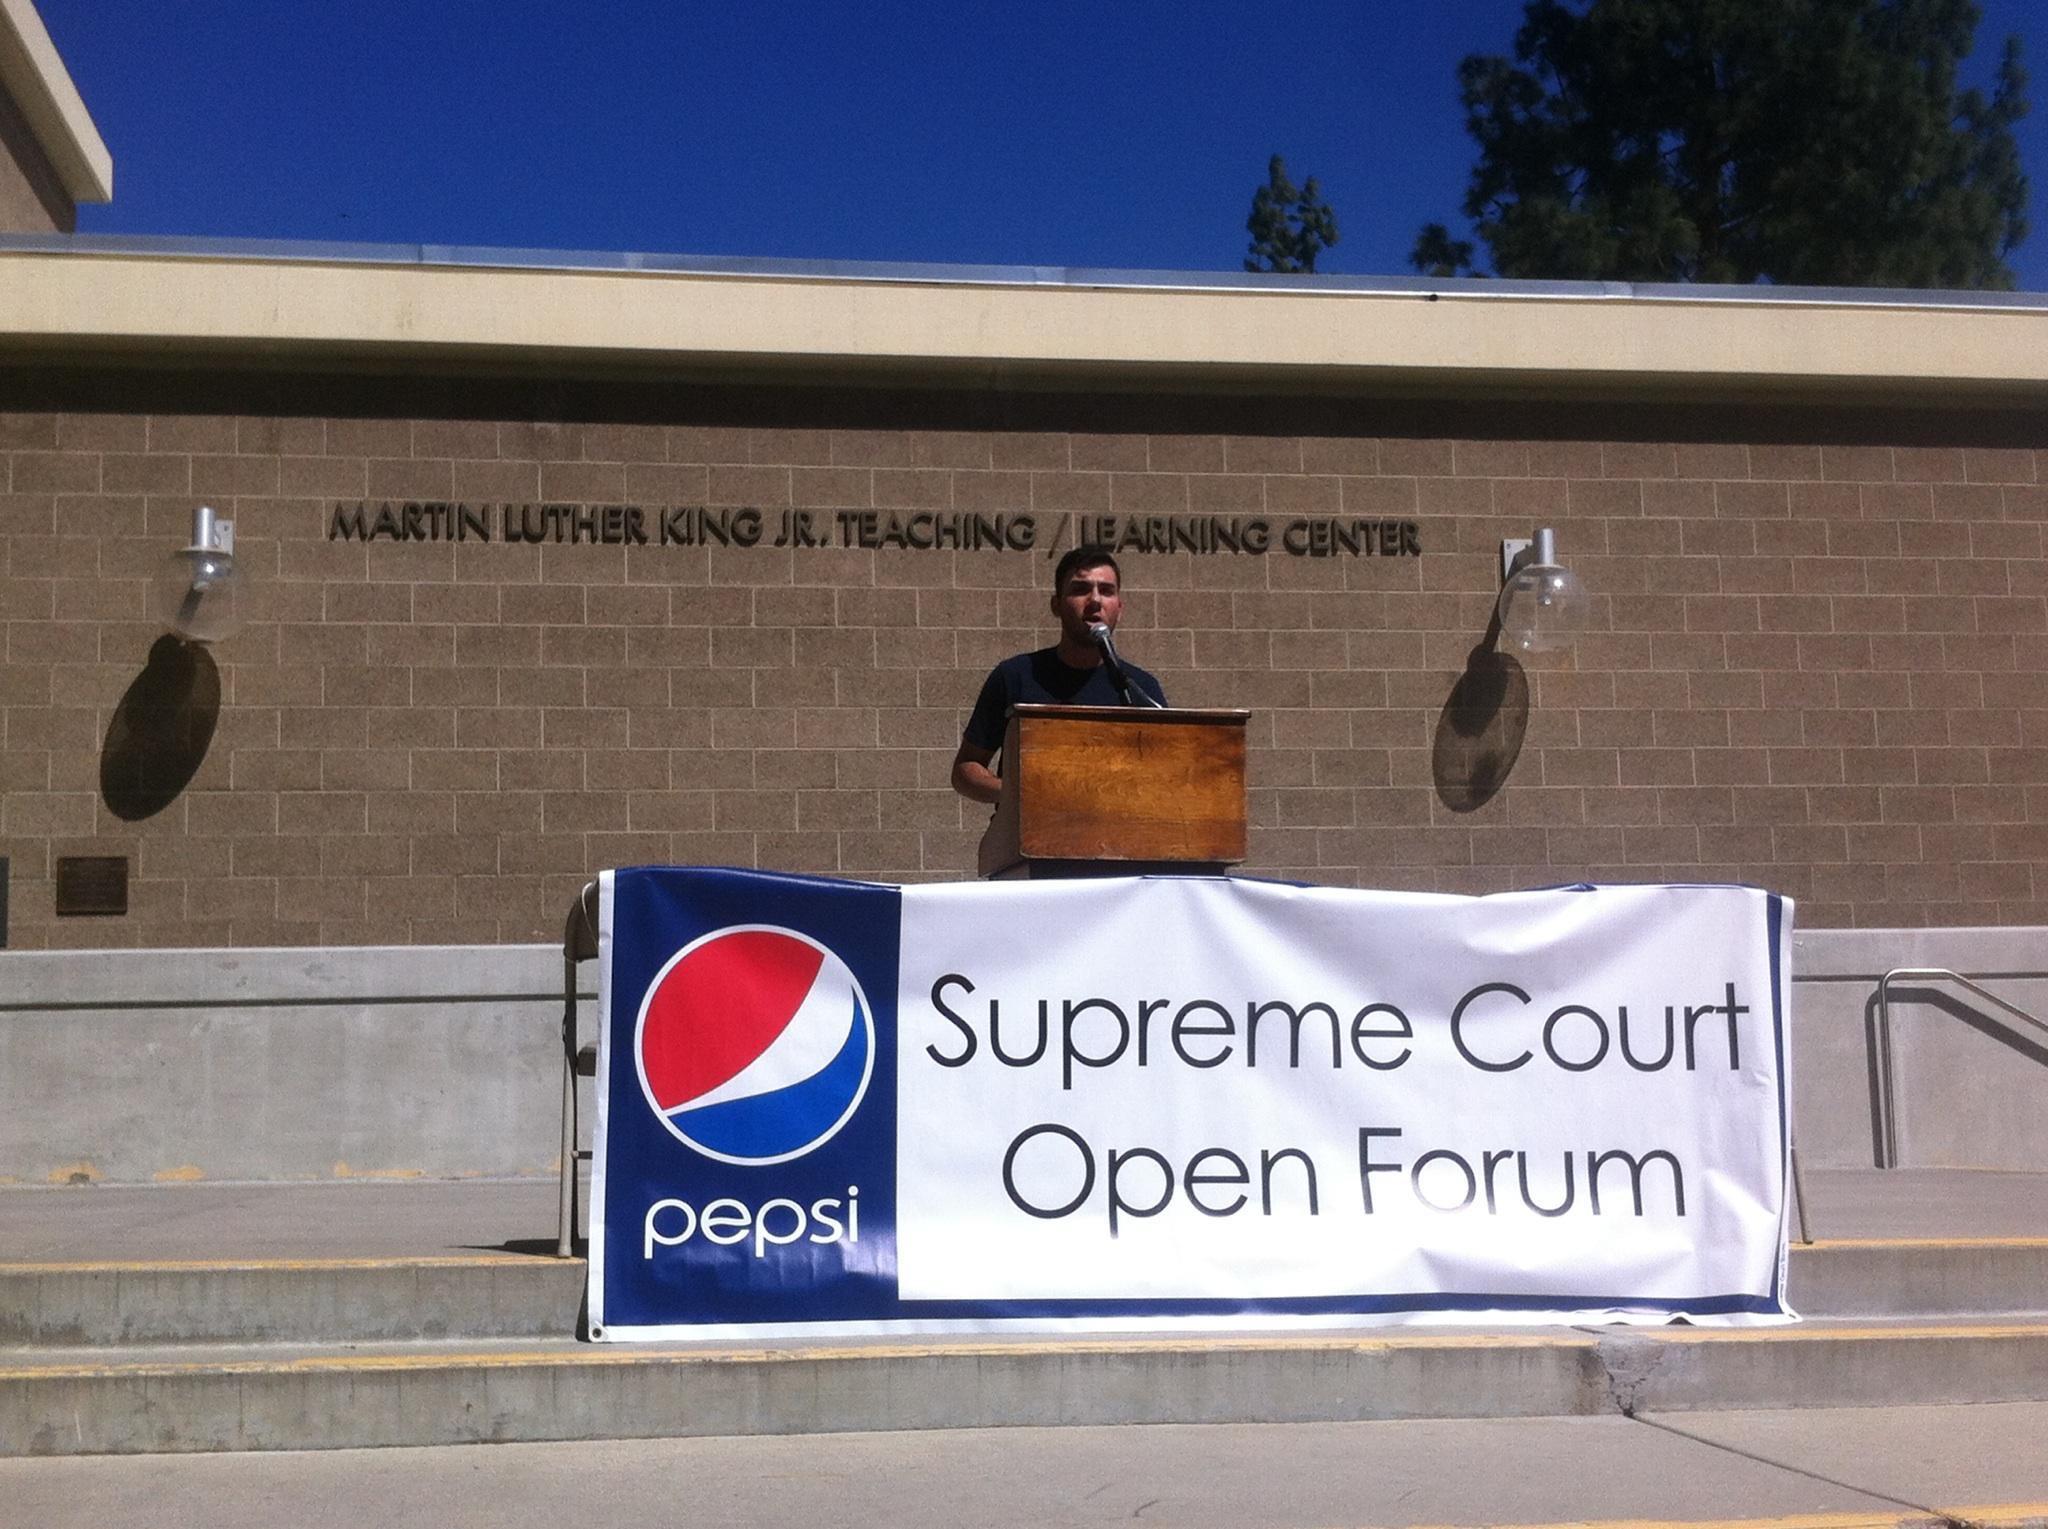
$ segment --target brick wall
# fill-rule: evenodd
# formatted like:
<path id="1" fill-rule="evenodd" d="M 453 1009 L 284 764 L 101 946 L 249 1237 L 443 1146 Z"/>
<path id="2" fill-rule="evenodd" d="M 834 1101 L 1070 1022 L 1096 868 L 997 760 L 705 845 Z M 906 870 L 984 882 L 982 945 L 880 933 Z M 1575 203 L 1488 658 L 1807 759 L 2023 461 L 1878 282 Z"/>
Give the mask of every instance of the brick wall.
<path id="1" fill-rule="evenodd" d="M 908 881 L 970 877 L 985 813 L 946 789 L 961 719 L 994 659 L 1048 641 L 1046 539 L 1070 514 L 1270 516 L 1415 521 L 1422 556 L 1128 555 L 1125 648 L 1185 704 L 1252 708 L 1252 872 L 1338 884 L 1478 892 L 1570 880 L 1748 880 L 1792 894 L 1807 925 L 2048 924 L 2047 432 L 2022 416 L 1165 399 L 109 374 L 0 378 L 0 779 L 13 946 L 337 944 L 550 939 L 582 880 L 613 863 L 715 863 Z M 1032 513 L 1039 524 L 1033 552 L 331 541 L 333 507 L 390 500 L 684 506 L 837 511 Z M 252 585 L 247 625 L 219 650 L 219 729 L 191 787 L 155 817 L 123 823 L 99 795 L 109 720 L 151 651 L 146 582 L 204 500 L 234 518 Z M 1477 805 L 1445 766 L 1445 709 L 1495 598 L 1499 540 L 1547 524 L 1596 597 L 1593 628 L 1570 652 L 1526 659 L 1524 739 L 1506 783 Z M 123 918 L 54 918 L 53 858 L 78 852 L 133 857 L 132 911 Z"/>

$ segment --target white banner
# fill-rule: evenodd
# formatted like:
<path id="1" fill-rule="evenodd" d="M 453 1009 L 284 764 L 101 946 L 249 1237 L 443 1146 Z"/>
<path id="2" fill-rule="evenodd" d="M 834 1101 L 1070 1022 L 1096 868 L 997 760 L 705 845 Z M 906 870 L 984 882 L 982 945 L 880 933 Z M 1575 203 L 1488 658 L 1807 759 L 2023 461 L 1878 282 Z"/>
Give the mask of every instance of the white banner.
<path id="1" fill-rule="evenodd" d="M 1578 887 L 1468 899 L 1176 877 L 894 888 L 713 869 L 606 873 L 601 940 L 604 990 L 590 1305 L 593 1335 L 610 1338 L 1169 1327 L 1303 1327 L 1411 1321 L 1787 1321 L 1789 901 L 1751 887 Z"/>
<path id="2" fill-rule="evenodd" d="M 1467 899 L 1159 878 L 1140 881 L 905 889 L 899 995 L 898 1279 L 904 1300 L 1058 1301 L 1385 1297 L 1433 1320 L 1462 1311 L 1547 1317 L 1598 1311 L 1730 1320 L 1779 1313 L 1785 1241 L 1783 1015 L 1785 928 L 1767 930 L 1765 893 L 1725 887 L 1617 887 Z"/>

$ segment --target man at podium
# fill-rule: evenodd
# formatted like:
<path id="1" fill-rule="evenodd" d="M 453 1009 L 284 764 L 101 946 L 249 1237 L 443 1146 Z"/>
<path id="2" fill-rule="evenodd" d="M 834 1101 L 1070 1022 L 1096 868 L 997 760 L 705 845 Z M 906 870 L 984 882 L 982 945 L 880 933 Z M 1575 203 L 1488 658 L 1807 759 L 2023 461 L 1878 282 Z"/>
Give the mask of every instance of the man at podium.
<path id="1" fill-rule="evenodd" d="M 1014 656 L 999 663 L 987 678 L 968 721 L 950 776 L 954 790 L 974 801 L 995 804 L 1002 793 L 999 773 L 988 768 L 1002 747 L 1010 707 L 1021 702 L 1113 707 L 1126 704 L 1165 706 L 1164 691 L 1156 677 L 1133 664 L 1118 661 L 1108 635 L 1117 625 L 1123 606 L 1120 571 L 1107 546 L 1091 545 L 1071 549 L 1056 565 L 1050 608 L 1061 629 L 1056 646 Z"/>

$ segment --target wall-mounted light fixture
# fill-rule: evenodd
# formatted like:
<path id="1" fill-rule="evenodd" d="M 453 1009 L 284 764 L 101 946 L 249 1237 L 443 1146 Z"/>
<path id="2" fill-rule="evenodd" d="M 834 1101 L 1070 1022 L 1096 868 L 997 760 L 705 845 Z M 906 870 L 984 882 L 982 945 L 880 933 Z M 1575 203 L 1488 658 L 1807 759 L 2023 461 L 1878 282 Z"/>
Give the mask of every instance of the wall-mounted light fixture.
<path id="1" fill-rule="evenodd" d="M 1504 540 L 1501 545 L 1503 582 L 1496 608 L 1502 638 L 1509 647 L 1523 652 L 1548 651 L 1566 647 L 1585 624 L 1588 599 L 1579 578 L 1557 560 L 1554 531 L 1539 528 L 1533 540 Z"/>
<path id="2" fill-rule="evenodd" d="M 171 633 L 190 642 L 211 643 L 230 637 L 239 625 L 239 600 L 245 580 L 234 555 L 234 522 L 219 518 L 211 506 L 199 506 L 194 512 L 191 544 L 169 556 L 154 584 L 156 613 Z"/>

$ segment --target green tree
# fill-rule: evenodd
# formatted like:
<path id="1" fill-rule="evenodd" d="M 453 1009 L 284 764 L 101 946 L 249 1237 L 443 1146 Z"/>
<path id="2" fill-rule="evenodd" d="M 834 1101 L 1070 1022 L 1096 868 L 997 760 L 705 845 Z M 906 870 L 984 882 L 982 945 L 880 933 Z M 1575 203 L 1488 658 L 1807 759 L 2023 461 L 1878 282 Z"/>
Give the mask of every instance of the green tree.
<path id="1" fill-rule="evenodd" d="M 1974 0 L 1528 0 L 1514 58 L 1468 55 L 1458 70 L 1468 129 L 1479 147 L 1463 208 L 1502 277 L 1962 288 L 2010 288 L 2014 278 L 2004 259 L 2026 235 L 2027 186 L 2012 128 L 2028 109 L 2017 38 L 2006 41 L 1992 93 L 1958 89 L 1958 64 L 1969 55 L 1981 14 Z M 1473 247 L 1434 223 L 1423 228 L 1410 260 L 1421 271 L 1445 275 L 1472 268 Z"/>
<path id="2" fill-rule="evenodd" d="M 1318 181 L 1312 176 L 1298 189 L 1287 175 L 1282 155 L 1271 157 L 1267 183 L 1256 190 L 1246 228 L 1252 237 L 1244 264 L 1246 271 L 1292 274 L 1313 274 L 1318 253 L 1340 241 L 1334 212 L 1321 198 Z"/>

